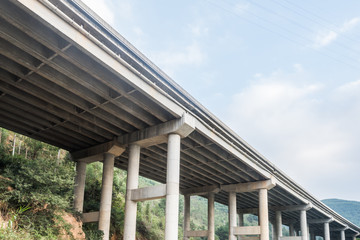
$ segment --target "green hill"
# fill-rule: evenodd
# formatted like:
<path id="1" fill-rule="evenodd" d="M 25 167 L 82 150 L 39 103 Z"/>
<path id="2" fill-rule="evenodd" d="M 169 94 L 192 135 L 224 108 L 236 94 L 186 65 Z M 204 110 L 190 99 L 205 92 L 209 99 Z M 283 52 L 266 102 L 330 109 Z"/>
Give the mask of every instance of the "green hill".
<path id="1" fill-rule="evenodd" d="M 326 200 L 322 200 L 322 202 L 338 213 L 352 222 L 358 226 L 360 226 L 360 202 L 356 201 L 352 201 L 339 199 L 324 199 Z"/>

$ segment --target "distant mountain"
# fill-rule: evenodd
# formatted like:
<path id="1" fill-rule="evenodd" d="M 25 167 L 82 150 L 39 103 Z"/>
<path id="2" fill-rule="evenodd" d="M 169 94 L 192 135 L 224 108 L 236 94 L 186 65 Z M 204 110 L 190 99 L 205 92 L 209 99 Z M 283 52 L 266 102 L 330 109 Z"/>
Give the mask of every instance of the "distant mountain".
<path id="1" fill-rule="evenodd" d="M 338 213 L 352 222 L 358 226 L 360 226 L 360 202 L 356 201 L 352 201 L 337 199 L 324 199 L 326 200 L 322 200 L 322 202 Z"/>

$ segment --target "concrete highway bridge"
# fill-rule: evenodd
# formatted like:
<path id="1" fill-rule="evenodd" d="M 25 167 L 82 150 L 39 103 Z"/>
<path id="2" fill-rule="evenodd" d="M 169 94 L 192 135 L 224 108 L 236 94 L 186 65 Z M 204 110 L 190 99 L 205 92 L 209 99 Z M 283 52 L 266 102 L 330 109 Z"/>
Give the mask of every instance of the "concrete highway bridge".
<path id="1" fill-rule="evenodd" d="M 104 239 L 109 239 L 109 227 L 114 166 L 128 171 L 125 213 L 124 239 L 135 240 L 136 222 L 136 202 L 166 197 L 166 215 L 165 240 L 178 240 L 178 214 L 179 196 L 183 193 L 185 201 L 184 240 L 201 235 L 214 240 L 214 201 L 229 206 L 229 239 L 269 240 L 269 226 L 273 226 L 273 239 L 294 240 L 314 240 L 317 235 L 325 239 L 353 240 L 360 233 L 360 228 L 338 214 L 311 195 L 244 141 L 194 99 L 121 36 L 78 0 L 0 0 L 0 126 L 70 151 L 77 164 L 77 170 L 74 207 L 78 212 L 83 210 L 85 176 L 86 164 L 96 161 L 103 161 L 103 175 L 100 212 L 83 213 L 84 222 L 98 222 L 99 229 L 104 231 Z M 190 229 L 190 195 L 199 195 L 208 198 L 208 228 L 204 231 L 194 231 Z M 256 214 L 259 218 L 259 226 L 243 226 L 243 214 Z M 138 188 L 139 175 L 161 182 L 154 187 Z M 291 237 L 282 236 L 282 225 L 289 225 Z"/>

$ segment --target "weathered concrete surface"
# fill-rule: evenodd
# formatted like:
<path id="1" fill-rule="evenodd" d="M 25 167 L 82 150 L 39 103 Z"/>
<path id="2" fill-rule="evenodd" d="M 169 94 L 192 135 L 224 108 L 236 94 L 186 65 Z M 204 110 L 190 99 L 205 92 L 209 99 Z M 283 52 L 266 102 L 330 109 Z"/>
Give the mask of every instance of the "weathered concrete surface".
<path id="1" fill-rule="evenodd" d="M 99 215 L 99 230 L 102 230 L 104 233 L 103 240 L 109 240 L 110 222 L 111 211 L 112 197 L 113 176 L 114 168 L 114 160 L 115 156 L 113 154 L 109 153 L 105 153 L 104 155 L 103 168 L 102 184 L 101 193 L 101 197 Z"/>
<path id="2" fill-rule="evenodd" d="M 76 164 L 76 175 L 75 180 L 74 199 L 74 210 L 78 212 L 83 212 L 84 196 L 85 185 L 86 175 L 86 167 L 87 163 L 79 161 L 77 161 Z"/>
<path id="3" fill-rule="evenodd" d="M 180 163 L 180 147 L 181 135 L 172 133 L 168 135 L 167 163 L 167 171 L 166 194 L 165 229 L 165 240 L 169 240 L 178 239 L 178 219 L 179 197 Z"/>
<path id="4" fill-rule="evenodd" d="M 112 154 L 115 156 L 120 156 L 125 150 L 125 148 L 121 145 L 115 141 L 110 141 L 105 143 L 94 146 L 89 148 L 74 152 L 71 153 L 72 158 L 76 160 L 76 161 L 80 161 L 88 163 L 99 161 L 103 161 L 103 154 L 107 152 L 108 153 Z"/>
<path id="5" fill-rule="evenodd" d="M 268 190 L 276 186 L 276 181 L 273 177 L 268 180 L 262 181 L 253 182 L 243 183 L 233 184 L 225 185 L 221 185 L 221 190 L 222 190 L 229 192 L 234 192 L 238 193 L 245 192 L 250 192 L 255 191 L 261 189 L 266 189 Z"/>
<path id="6" fill-rule="evenodd" d="M 188 114 L 184 114 L 181 118 L 177 119 L 144 129 L 122 136 L 118 136 L 117 140 L 119 144 L 124 145 L 134 143 L 142 147 L 146 147 L 158 144 L 167 142 L 169 134 L 178 134 L 182 138 L 188 136 L 195 128 L 195 120 L 192 116 Z"/>
<path id="7" fill-rule="evenodd" d="M 162 184 L 158 185 L 142 188 L 135 189 L 131 190 L 131 200 L 136 202 L 138 201 L 142 201 L 158 199 L 166 197 L 166 184 Z"/>
<path id="8" fill-rule="evenodd" d="M 139 169 L 140 159 L 140 146 L 136 144 L 131 144 L 129 147 L 129 151 L 128 172 L 127 176 L 126 195 L 125 209 L 124 232 L 124 240 L 131 240 L 135 239 L 136 233 L 136 225 L 137 203 L 131 200 L 132 191 L 138 188 Z"/>
<path id="9" fill-rule="evenodd" d="M 269 240 L 269 228 L 268 205 L 268 191 L 265 187 L 265 189 L 260 189 L 259 192 L 259 223 L 261 231 L 260 240 Z"/>

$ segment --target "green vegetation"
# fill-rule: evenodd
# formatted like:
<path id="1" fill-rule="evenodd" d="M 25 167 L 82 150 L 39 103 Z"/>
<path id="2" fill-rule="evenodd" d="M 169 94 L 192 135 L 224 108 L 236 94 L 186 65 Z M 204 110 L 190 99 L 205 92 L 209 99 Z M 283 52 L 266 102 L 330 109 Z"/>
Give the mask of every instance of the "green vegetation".
<path id="1" fill-rule="evenodd" d="M 58 239 L 65 236 L 69 239 L 83 237 L 71 233 L 70 230 L 77 224 L 78 214 L 71 211 L 72 207 L 75 170 L 75 164 L 69 158 L 65 151 L 55 147 L 14 133 L 0 128 L 0 211 L 1 215 L 0 222 L 0 239 Z M 165 199 L 138 203 L 137 226 L 137 239 L 143 240 L 147 239 L 151 240 L 164 239 L 165 215 Z M 126 183 L 126 171 L 115 169 L 114 178 L 110 235 L 115 239 L 122 239 L 124 220 L 124 214 Z M 85 194 L 84 212 L 99 211 L 102 175 L 102 163 L 97 162 L 88 165 L 87 170 Z M 196 230 L 207 229 L 207 198 L 193 196 L 191 200 L 191 229 Z M 215 203 L 215 218 L 216 239 L 221 240 L 228 239 L 228 225 L 227 206 Z M 102 232 L 97 230 L 97 223 L 87 223 L 82 226 L 87 239 L 101 239 Z M 179 239 L 182 239 L 183 231 L 182 227 L 184 202 L 181 196 L 179 207 Z M 144 178 L 139 178 L 139 187 L 155 185 L 157 182 Z M 245 225 L 257 225 L 257 218 L 251 215 L 245 215 Z M 64 216 L 73 215 L 74 222 L 66 221 Z"/>
<path id="2" fill-rule="evenodd" d="M 71 235 L 69 231 L 71 226 L 64 220 L 62 216 L 65 211 L 70 209 L 69 203 L 72 199 L 73 193 L 72 193 L 74 173 L 74 163 L 65 158 L 53 160 L 43 159 L 44 156 L 58 155 L 59 149 L 49 145 L 21 136 L 17 138 L 20 147 L 20 141 L 22 141 L 23 151 L 19 147 L 14 150 L 13 146 L 15 135 L 1 128 L 1 142 L 3 143 L 0 147 L 0 208 L 1 214 L 0 239 L 57 239 L 61 235 Z M 23 157 L 26 152 L 27 158 Z"/>
<path id="3" fill-rule="evenodd" d="M 360 202 L 337 199 L 326 199 L 321 201 L 338 213 L 358 226 L 360 226 Z"/>

